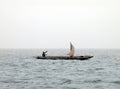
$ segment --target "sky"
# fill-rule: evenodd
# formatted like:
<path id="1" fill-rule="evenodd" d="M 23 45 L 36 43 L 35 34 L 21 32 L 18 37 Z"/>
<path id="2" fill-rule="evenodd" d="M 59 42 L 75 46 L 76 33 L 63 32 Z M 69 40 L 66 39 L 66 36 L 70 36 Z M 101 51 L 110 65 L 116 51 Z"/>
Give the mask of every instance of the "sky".
<path id="1" fill-rule="evenodd" d="M 101 48 L 111 48 L 120 49 L 120 0 L 0 0 L 0 48 L 69 48 L 69 43 L 72 42 L 76 49 L 77 48 L 96 48 L 94 49 Z"/>

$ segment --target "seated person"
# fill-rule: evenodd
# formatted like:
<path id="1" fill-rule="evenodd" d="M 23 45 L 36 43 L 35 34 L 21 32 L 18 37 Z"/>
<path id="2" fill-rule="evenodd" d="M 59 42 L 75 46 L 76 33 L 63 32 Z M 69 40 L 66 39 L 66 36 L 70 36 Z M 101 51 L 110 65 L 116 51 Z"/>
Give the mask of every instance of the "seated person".
<path id="1" fill-rule="evenodd" d="M 42 56 L 42 57 L 46 57 L 46 55 L 47 51 L 43 51 Z"/>

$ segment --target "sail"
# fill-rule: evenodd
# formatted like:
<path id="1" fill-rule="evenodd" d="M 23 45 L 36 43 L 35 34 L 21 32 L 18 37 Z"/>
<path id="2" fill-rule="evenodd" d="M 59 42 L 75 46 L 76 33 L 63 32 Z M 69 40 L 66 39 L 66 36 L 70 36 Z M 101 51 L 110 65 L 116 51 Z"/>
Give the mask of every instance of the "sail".
<path id="1" fill-rule="evenodd" d="M 73 45 L 72 44 L 71 42 L 70 45 L 70 53 L 69 54 L 70 58 L 73 58 L 74 57 L 74 53 L 75 49 Z"/>

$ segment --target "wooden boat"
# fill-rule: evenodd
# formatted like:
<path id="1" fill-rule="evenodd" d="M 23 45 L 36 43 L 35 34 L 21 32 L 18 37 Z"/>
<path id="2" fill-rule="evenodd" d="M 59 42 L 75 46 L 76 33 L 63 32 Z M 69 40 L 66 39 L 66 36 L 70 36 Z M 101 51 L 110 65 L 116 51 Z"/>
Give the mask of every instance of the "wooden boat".
<path id="1" fill-rule="evenodd" d="M 72 44 L 71 42 L 70 45 L 70 51 L 68 55 L 70 56 L 45 56 L 45 53 L 48 51 L 44 52 L 43 52 L 42 56 L 37 56 L 34 58 L 38 59 L 42 59 L 46 60 L 44 59 L 51 60 L 87 60 L 93 57 L 94 56 L 74 56 L 75 49 L 73 45 Z"/>
<path id="2" fill-rule="evenodd" d="M 94 56 L 75 56 L 71 58 L 68 56 L 48 56 L 44 57 L 40 56 L 38 56 L 34 58 L 39 59 L 47 60 L 45 59 L 50 60 L 87 60 L 93 57 Z"/>

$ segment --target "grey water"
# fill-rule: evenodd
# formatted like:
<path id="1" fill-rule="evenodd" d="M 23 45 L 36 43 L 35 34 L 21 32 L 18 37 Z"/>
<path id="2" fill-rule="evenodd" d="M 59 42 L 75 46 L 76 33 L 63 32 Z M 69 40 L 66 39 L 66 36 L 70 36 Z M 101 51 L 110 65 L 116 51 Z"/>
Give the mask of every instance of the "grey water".
<path id="1" fill-rule="evenodd" d="M 34 58 L 34 56 L 36 56 L 41 55 L 41 54 L 43 50 L 41 49 L 0 49 L 0 89 L 120 89 L 120 50 L 110 49 L 77 49 L 75 55 L 93 55 L 94 57 L 88 60 L 80 61 L 82 60 L 39 60 Z M 60 55 L 65 55 L 70 51 L 67 49 L 47 49 L 48 53 L 47 55 L 52 56 L 57 55 L 62 56 Z"/>

